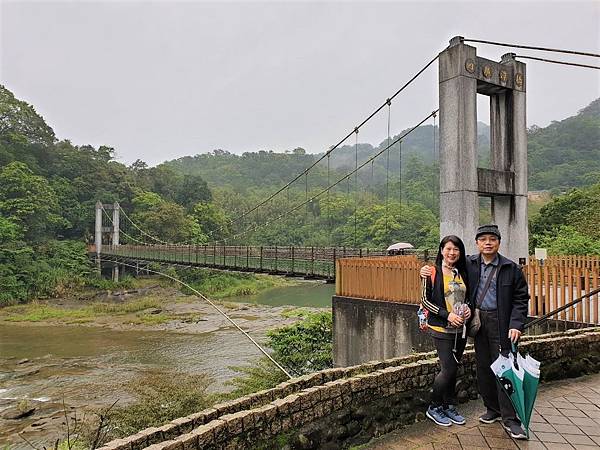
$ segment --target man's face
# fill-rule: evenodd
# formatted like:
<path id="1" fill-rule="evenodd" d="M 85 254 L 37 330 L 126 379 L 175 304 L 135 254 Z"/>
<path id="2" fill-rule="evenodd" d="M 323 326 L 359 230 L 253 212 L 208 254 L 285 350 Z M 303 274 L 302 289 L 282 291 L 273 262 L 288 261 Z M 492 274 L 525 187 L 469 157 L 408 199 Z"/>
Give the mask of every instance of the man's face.
<path id="1" fill-rule="evenodd" d="M 500 241 L 497 236 L 490 234 L 485 234 L 478 237 L 476 241 L 477 246 L 480 253 L 484 255 L 493 257 L 499 251 Z"/>

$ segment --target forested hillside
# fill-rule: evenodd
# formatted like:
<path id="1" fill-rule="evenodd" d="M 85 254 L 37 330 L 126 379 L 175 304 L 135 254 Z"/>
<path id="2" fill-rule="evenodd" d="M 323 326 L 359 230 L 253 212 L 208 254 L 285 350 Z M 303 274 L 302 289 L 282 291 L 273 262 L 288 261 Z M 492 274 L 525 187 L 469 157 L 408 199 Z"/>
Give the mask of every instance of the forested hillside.
<path id="1" fill-rule="evenodd" d="M 529 186 L 531 190 L 552 190 L 557 192 L 576 187 L 581 187 L 589 185 L 600 180 L 600 99 L 597 99 L 574 116 L 558 122 L 554 122 L 545 128 L 531 127 L 528 133 Z"/>

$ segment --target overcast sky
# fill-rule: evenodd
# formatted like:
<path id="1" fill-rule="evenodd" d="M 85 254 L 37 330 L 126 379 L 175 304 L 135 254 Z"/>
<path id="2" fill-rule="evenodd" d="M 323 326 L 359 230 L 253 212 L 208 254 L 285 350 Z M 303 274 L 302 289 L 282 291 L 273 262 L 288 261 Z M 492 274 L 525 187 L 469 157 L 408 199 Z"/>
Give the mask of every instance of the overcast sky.
<path id="1" fill-rule="evenodd" d="M 31 103 L 61 139 L 70 139 L 74 144 L 113 145 L 120 160 L 129 163 L 139 158 L 153 164 L 177 157 L 207 152 L 219 148 L 236 153 L 261 150 L 285 151 L 301 146 L 311 153 L 322 152 L 348 132 L 447 45 L 450 38 L 456 35 L 481 39 L 578 50 L 600 53 L 600 2 L 403 2 L 369 3 L 244 2 L 38 2 L 0 0 L 0 79 L 17 97 Z M 571 116 L 600 95 L 600 71 L 528 61 L 528 124 L 544 125 Z M 437 107 L 437 65 L 433 66 L 393 103 L 391 110 L 392 135 L 412 125 Z M 359 141 L 377 144 L 387 136 L 387 117 L 384 113 L 360 133 Z M 478 55 L 497 60 L 509 49 L 478 44 Z M 542 57 L 598 64 L 598 59 L 536 53 Z M 490 115 L 480 101 L 480 118 L 487 123 Z M 522 55 L 535 55 L 533 51 L 519 50 Z"/>

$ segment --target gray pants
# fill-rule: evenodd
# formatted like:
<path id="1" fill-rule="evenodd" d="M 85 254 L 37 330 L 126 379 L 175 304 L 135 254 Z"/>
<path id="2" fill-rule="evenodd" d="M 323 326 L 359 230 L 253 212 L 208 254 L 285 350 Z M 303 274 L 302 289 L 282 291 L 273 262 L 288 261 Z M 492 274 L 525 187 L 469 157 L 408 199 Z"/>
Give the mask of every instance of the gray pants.
<path id="1" fill-rule="evenodd" d="M 496 380 L 496 377 L 489 366 L 496 360 L 500 353 L 499 329 L 497 311 L 484 311 L 480 311 L 481 325 L 479 332 L 475 338 L 475 350 L 477 370 L 477 379 L 479 391 L 483 399 L 484 404 L 488 411 L 492 411 L 501 414 L 504 424 L 513 421 L 520 423 L 516 416 L 516 413 L 508 396 Z"/>

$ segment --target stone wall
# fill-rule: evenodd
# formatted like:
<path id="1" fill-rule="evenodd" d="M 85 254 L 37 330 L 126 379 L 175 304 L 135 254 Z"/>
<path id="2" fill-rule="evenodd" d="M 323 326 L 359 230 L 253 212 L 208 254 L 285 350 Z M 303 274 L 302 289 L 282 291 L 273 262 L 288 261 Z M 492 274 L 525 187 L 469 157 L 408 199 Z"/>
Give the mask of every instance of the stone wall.
<path id="1" fill-rule="evenodd" d="M 130 437 L 110 442 L 101 450 L 135 450 L 148 447 L 153 450 L 228 449 L 261 448 L 337 449 L 368 442 L 371 438 L 425 418 L 423 413 L 428 402 L 431 383 L 439 368 L 435 353 L 423 353 L 381 362 L 368 363 L 358 366 L 325 370 L 281 384 L 275 388 L 233 401 L 217 405 L 212 408 L 171 422 L 159 428 L 150 428 Z M 575 376 L 600 370 L 600 327 L 524 339 L 519 349 L 542 361 L 542 379 L 553 379 Z M 468 349 L 463 358 L 457 385 L 459 397 L 463 400 L 476 396 L 474 376 L 475 364 L 473 349 Z"/>

